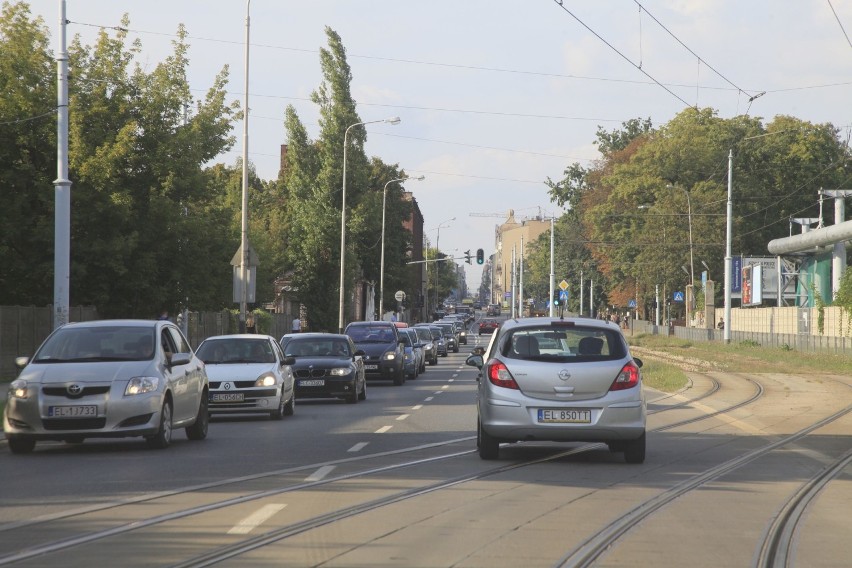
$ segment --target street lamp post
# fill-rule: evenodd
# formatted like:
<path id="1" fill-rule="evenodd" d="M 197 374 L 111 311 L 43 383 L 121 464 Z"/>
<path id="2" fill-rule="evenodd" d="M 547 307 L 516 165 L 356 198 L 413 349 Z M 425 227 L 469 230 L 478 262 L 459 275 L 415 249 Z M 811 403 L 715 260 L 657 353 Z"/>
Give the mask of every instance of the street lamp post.
<path id="1" fill-rule="evenodd" d="M 342 187 L 341 226 L 340 265 L 339 300 L 339 333 L 343 334 L 344 328 L 344 305 L 345 273 L 346 215 L 346 187 L 347 141 L 349 132 L 353 127 L 382 122 L 395 125 L 400 123 L 400 117 L 386 118 L 388 119 L 361 122 L 350 125 L 345 131 L 344 136 L 343 170 Z"/>
<path id="2" fill-rule="evenodd" d="M 247 321 L 249 253 L 248 238 L 248 156 L 249 136 L 248 132 L 249 110 L 249 74 L 250 0 L 246 0 L 245 36 L 245 63 L 244 108 L 242 157 L 241 200 L 241 245 L 240 278 L 241 285 L 239 327 L 240 333 L 245 333 Z"/>
<path id="3" fill-rule="evenodd" d="M 437 256 L 440 249 L 439 248 L 440 229 L 448 227 L 450 223 L 456 221 L 456 216 L 443 222 L 436 227 L 437 231 L 436 242 L 435 273 L 435 300 L 434 309 L 438 310 L 438 297 L 439 275 L 439 260 Z"/>
<path id="4" fill-rule="evenodd" d="M 689 239 L 690 265 L 689 278 L 690 276 L 690 284 L 692 292 L 691 297 L 686 298 L 687 309 L 687 313 L 691 312 L 689 302 L 694 299 L 695 290 L 694 289 L 695 282 L 694 273 L 693 248 L 692 218 L 691 215 L 691 201 L 689 192 L 684 188 L 678 187 L 686 195 L 688 206 L 688 217 Z M 667 188 L 673 188 L 677 186 L 667 185 Z M 685 325 L 689 326 L 691 322 L 687 321 Z"/>
<path id="5" fill-rule="evenodd" d="M 389 181 L 384 185 L 383 193 L 382 212 L 381 252 L 380 269 L 380 287 L 379 310 L 379 320 L 383 318 L 384 276 L 385 244 L 385 235 L 386 199 L 388 186 L 392 183 L 411 179 L 421 181 L 426 177 L 422 175 L 415 177 L 406 177 L 396 178 Z"/>

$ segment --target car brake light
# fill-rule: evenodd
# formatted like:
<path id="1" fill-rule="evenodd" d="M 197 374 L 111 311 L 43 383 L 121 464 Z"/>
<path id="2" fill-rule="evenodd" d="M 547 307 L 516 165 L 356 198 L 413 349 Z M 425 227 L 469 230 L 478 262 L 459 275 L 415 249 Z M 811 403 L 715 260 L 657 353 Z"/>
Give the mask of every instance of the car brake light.
<path id="1" fill-rule="evenodd" d="M 490 382 L 497 386 L 510 389 L 519 390 L 519 387 L 512 376 L 505 364 L 498 360 L 494 360 L 488 363 L 487 371 L 487 375 Z"/>
<path id="2" fill-rule="evenodd" d="M 631 361 L 624 365 L 609 389 L 611 391 L 626 390 L 634 387 L 639 383 L 640 375 L 639 369 L 637 365 Z"/>

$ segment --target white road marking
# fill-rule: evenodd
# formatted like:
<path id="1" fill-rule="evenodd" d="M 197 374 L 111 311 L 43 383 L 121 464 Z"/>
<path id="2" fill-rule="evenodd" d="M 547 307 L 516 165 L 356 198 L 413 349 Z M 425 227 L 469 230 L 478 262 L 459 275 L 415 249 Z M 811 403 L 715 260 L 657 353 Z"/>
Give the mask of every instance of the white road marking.
<path id="1" fill-rule="evenodd" d="M 443 385 L 441 388 L 444 390 L 448 389 L 449 387 L 449 385 Z"/>
<path id="2" fill-rule="evenodd" d="M 235 526 L 228 530 L 227 534 L 247 534 L 286 507 L 286 504 L 269 504 L 262 507 L 252 514 L 238 522 Z"/>
<path id="3" fill-rule="evenodd" d="M 443 393 L 443 391 L 437 391 L 433 394 L 438 395 L 439 395 Z"/>
<path id="4" fill-rule="evenodd" d="M 403 415 L 399 415 L 396 419 L 397 421 L 401 421 L 406 419 L 411 415 L 407 414 L 401 414 Z"/>
<path id="5" fill-rule="evenodd" d="M 319 481 L 326 477 L 336 466 L 327 465 L 322 467 L 317 470 L 312 474 L 304 480 L 308 482 Z"/>
<path id="6" fill-rule="evenodd" d="M 368 445 L 368 442 L 360 442 L 362 443 L 358 443 L 348 450 L 348 452 L 357 452 L 361 450 L 367 445 Z"/>
<path id="7" fill-rule="evenodd" d="M 456 374 L 453 374 L 452 376 L 453 378 L 458 377 L 458 376 L 457 372 Z"/>
<path id="8" fill-rule="evenodd" d="M 380 434 L 388 431 L 393 427 L 391 426 L 383 426 L 374 433 Z"/>
<path id="9" fill-rule="evenodd" d="M 424 405 L 420 404 L 412 407 L 412 410 L 418 410 L 422 408 L 423 406 Z"/>
<path id="10" fill-rule="evenodd" d="M 454 382 L 454 379 L 449 379 L 448 382 L 450 383 Z"/>
<path id="11" fill-rule="evenodd" d="M 433 400 L 435 398 L 433 397 L 426 397 L 428 398 L 424 399 L 424 402 L 428 402 Z"/>

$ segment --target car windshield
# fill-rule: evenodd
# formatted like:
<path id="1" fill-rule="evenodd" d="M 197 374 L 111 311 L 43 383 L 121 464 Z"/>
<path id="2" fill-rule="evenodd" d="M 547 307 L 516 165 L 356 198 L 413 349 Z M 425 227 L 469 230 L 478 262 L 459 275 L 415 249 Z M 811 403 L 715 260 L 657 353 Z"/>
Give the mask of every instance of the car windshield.
<path id="1" fill-rule="evenodd" d="M 575 360 L 580 361 L 609 360 L 621 358 L 626 355 L 623 343 L 617 331 L 588 327 L 561 328 L 549 326 L 516 329 L 504 338 L 499 348 L 502 355 L 508 358 L 530 360 L 569 362 Z"/>
<path id="2" fill-rule="evenodd" d="M 155 341 L 154 328 L 145 326 L 118 326 L 78 327 L 70 326 L 58 330 L 52 334 L 36 354 L 33 361 L 39 363 L 110 361 L 134 361 L 149 360 L 153 358 Z"/>
<path id="3" fill-rule="evenodd" d="M 353 326 L 346 330 L 346 334 L 350 336 L 356 343 L 390 343 L 396 341 L 395 335 L 390 327 Z"/>
<path id="4" fill-rule="evenodd" d="M 232 338 L 222 338 L 220 339 L 206 339 L 198 348 L 197 355 L 207 364 L 274 363 L 276 360 L 273 347 L 267 339 Z"/>
<path id="5" fill-rule="evenodd" d="M 287 345 L 285 349 L 285 356 L 292 357 L 325 357 L 348 358 L 352 356 L 348 342 L 344 339 L 336 338 L 293 338 Z"/>

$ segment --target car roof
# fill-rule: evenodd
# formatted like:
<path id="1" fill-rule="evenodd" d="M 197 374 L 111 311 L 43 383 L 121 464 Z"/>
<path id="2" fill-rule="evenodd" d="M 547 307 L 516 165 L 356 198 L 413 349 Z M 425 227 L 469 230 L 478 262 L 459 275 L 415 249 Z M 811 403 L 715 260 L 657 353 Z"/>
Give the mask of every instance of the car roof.
<path id="1" fill-rule="evenodd" d="M 64 325 L 63 327 L 112 327 L 116 326 L 137 327 L 149 327 L 154 328 L 159 324 L 170 324 L 171 322 L 164 320 L 125 319 L 114 319 L 110 320 L 95 320 L 79 322 L 72 322 Z"/>
<path id="2" fill-rule="evenodd" d="M 206 340 L 215 339 L 265 339 L 273 341 L 276 341 L 275 338 L 269 335 L 261 334 L 247 334 L 234 334 L 222 335 L 210 336 L 204 339 Z"/>
<path id="3" fill-rule="evenodd" d="M 319 338 L 336 339 L 349 339 L 349 335 L 342 334 L 322 332 L 311 332 L 309 333 L 300 333 L 288 334 L 284 337 L 291 338 L 311 338 L 315 339 Z"/>
<path id="4" fill-rule="evenodd" d="M 540 326 L 556 322 L 568 322 L 578 326 L 598 328 L 602 330 L 610 330 L 615 329 L 620 331 L 620 327 L 616 324 L 609 321 L 586 317 L 567 317 L 563 318 L 555 317 L 529 317 L 525 318 L 508 319 L 503 322 L 502 327 L 504 331 L 510 331 L 515 328 L 521 327 Z"/>

